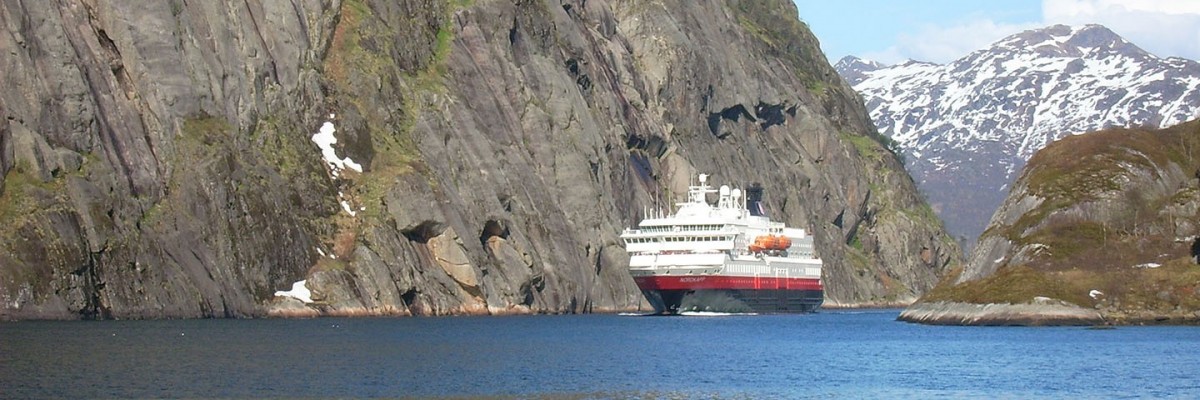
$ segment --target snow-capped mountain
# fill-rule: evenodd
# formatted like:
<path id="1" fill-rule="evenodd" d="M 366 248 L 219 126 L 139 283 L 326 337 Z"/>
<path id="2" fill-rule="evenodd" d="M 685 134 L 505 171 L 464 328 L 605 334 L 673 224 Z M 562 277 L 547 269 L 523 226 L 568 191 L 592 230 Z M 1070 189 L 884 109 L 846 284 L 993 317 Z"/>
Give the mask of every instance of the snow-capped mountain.
<path id="1" fill-rule="evenodd" d="M 897 141 L 908 159 L 907 166 L 953 235 L 973 241 L 980 233 L 1029 156 L 1060 137 L 1116 126 L 1165 127 L 1200 116 L 1200 62 L 1178 58 L 1158 58 L 1100 25 L 1074 27 L 1058 25 L 1013 35 L 946 65 L 912 61 L 889 67 L 848 56 L 836 64 L 837 71 L 861 94 L 879 131 Z"/>

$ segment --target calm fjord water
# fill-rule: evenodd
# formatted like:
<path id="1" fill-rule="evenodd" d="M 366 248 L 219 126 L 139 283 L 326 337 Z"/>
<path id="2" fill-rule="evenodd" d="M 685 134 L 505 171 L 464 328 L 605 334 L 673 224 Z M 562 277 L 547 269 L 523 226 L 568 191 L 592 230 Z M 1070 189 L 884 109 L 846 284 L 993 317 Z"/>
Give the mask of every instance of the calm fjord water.
<path id="1" fill-rule="evenodd" d="M 367 319 L 249 320 L 205 320 L 0 323 L 0 397 L 112 398 L 143 397 L 401 397 L 696 398 L 921 398 L 936 397 L 1023 398 L 1200 397 L 1200 327 L 1123 327 L 1118 329 L 985 327 L 935 327 L 894 322 L 898 310 L 857 312 L 827 311 L 809 315 L 650 317 L 608 315 Z"/>

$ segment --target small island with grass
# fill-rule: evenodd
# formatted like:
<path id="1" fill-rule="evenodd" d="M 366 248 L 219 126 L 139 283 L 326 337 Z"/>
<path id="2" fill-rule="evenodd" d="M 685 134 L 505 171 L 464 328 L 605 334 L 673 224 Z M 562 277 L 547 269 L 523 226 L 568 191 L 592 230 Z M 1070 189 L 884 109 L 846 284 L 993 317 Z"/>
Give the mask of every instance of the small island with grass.
<path id="1" fill-rule="evenodd" d="M 996 211 L 965 266 L 949 272 L 943 281 L 900 315 L 901 321 L 955 325 L 1069 325 L 1200 324 L 1200 242 L 1197 238 L 1200 220 L 1200 120 L 1161 130 L 1113 129 L 1064 138 L 1033 156 L 1001 207 Z"/>

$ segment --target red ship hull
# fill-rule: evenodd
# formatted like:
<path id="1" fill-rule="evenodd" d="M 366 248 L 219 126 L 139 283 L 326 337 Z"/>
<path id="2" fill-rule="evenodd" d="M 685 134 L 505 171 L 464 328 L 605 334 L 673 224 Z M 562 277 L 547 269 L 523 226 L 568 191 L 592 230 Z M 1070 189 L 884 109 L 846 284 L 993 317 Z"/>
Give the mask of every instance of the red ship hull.
<path id="1" fill-rule="evenodd" d="M 760 313 L 799 313 L 815 311 L 823 302 L 823 286 L 820 279 L 801 278 L 750 277 L 709 275 L 705 276 L 643 276 L 634 278 L 636 283 L 659 314 L 674 314 L 684 311 L 749 312 Z"/>

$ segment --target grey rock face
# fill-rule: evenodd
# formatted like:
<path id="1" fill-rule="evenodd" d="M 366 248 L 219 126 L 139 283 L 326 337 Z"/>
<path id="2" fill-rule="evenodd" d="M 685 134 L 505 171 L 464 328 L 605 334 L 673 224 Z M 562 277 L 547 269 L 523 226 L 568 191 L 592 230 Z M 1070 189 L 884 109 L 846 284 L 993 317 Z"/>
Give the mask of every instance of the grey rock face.
<path id="1" fill-rule="evenodd" d="M 773 217 L 814 232 L 825 263 L 829 304 L 905 303 L 929 288 L 958 253 L 891 154 L 867 137 L 874 131 L 855 96 L 826 62 L 789 1 L 704 1 L 676 7 L 653 1 L 479 2 L 463 7 L 438 1 L 296 0 L 257 2 L 9 2 L 1 5 L 0 79 L 13 85 L 0 95 L 0 224 L 0 318 L 115 318 L 553 313 L 639 309 L 645 302 L 628 276 L 619 231 L 636 223 L 644 206 L 671 203 L 697 172 L 711 173 L 716 181 L 764 184 Z M 273 294 L 302 279 L 312 294 L 312 304 Z M 337 143 L 324 153 L 314 139 L 327 122 Z"/>

